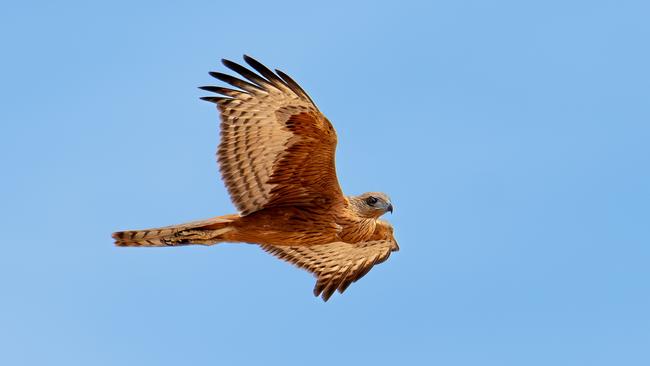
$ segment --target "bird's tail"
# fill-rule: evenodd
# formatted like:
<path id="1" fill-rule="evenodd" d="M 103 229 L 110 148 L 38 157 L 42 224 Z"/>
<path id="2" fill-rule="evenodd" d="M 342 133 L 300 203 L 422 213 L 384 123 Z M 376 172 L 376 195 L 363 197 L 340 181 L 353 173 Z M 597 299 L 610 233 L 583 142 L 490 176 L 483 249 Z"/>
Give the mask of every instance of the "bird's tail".
<path id="1" fill-rule="evenodd" d="M 173 246 L 197 244 L 202 245 L 211 245 L 228 240 L 228 233 L 234 230 L 233 223 L 240 217 L 237 215 L 227 215 L 199 221 L 165 227 L 140 230 L 126 231 L 116 232 L 112 234 L 116 246 L 131 247 L 154 247 Z"/>

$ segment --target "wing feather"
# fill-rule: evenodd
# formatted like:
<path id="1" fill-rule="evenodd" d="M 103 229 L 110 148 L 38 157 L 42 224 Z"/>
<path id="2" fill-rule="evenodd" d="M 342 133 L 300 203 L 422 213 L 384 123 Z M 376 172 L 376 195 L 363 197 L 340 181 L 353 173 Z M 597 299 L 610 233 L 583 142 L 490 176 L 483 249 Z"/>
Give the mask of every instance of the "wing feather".
<path id="1" fill-rule="evenodd" d="M 400 249 L 392 236 L 385 239 L 356 243 L 337 242 L 319 245 L 298 246 L 261 245 L 262 249 L 277 257 L 293 264 L 314 274 L 317 279 L 313 292 L 315 296 L 321 296 L 326 302 L 337 289 L 341 294 L 348 288 L 350 284 L 357 281 L 370 271 L 374 265 L 383 262 L 389 257 L 390 253 Z"/>
<path id="2" fill-rule="evenodd" d="M 283 82 L 275 73 L 255 59 L 247 55 L 244 55 L 244 60 L 252 67 L 263 76 L 277 88 L 281 90 L 286 88 L 286 86 Z"/>
<path id="3" fill-rule="evenodd" d="M 224 82 L 237 87 L 248 92 L 262 91 L 263 90 L 260 86 L 244 81 L 240 79 L 227 74 L 222 73 L 218 72 L 210 72 L 209 74 L 213 77 Z"/>
<path id="4" fill-rule="evenodd" d="M 226 59 L 222 59 L 222 63 L 227 67 L 232 70 L 236 72 L 248 80 L 257 85 L 264 87 L 268 87 L 272 85 L 269 81 L 241 65 L 235 62 Z"/>
<path id="5" fill-rule="evenodd" d="M 298 95 L 300 95 L 308 100 L 313 103 L 312 99 L 309 96 L 302 88 L 298 83 L 294 81 L 291 77 L 280 70 L 276 69 L 275 71 L 292 90 Z"/>
<path id="6" fill-rule="evenodd" d="M 200 88 L 226 97 L 202 97 L 202 99 L 216 103 L 221 114 L 221 141 L 216 155 L 223 179 L 233 202 L 243 216 L 264 208 L 287 205 L 306 206 L 327 210 L 334 204 L 343 202 L 344 198 L 338 182 L 335 166 L 336 133 L 332 125 L 318 109 L 306 93 L 293 79 L 281 72 L 275 73 L 249 56 L 244 56 L 245 60 L 259 75 L 239 64 L 225 59 L 223 64 L 240 75 L 247 81 L 219 72 L 210 72 L 212 76 L 241 90 L 208 85 Z"/>

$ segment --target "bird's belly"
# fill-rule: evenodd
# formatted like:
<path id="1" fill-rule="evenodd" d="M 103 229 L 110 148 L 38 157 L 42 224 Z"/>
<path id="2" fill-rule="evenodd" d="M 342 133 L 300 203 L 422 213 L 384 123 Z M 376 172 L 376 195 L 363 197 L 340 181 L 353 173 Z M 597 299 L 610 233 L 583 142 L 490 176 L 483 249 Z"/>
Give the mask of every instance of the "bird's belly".
<path id="1" fill-rule="evenodd" d="M 231 233 L 229 239 L 231 241 L 261 244 L 286 245 L 311 245 L 324 244 L 339 241 L 338 234 L 341 229 L 332 218 L 325 215 L 316 216 L 305 213 L 302 209 L 290 208 L 278 208 L 262 210 L 240 218 L 235 226 L 236 230 Z"/>

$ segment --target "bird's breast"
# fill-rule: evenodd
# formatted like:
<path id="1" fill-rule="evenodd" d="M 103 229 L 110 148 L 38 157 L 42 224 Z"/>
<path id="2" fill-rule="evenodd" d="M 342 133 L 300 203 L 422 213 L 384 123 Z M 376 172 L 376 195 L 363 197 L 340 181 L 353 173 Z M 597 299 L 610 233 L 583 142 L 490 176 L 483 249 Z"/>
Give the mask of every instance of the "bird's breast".
<path id="1" fill-rule="evenodd" d="M 369 240 L 375 231 L 376 225 L 376 221 L 375 219 L 352 217 L 342 218 L 337 224 L 342 228 L 339 235 L 341 241 L 349 243 L 355 243 Z"/>

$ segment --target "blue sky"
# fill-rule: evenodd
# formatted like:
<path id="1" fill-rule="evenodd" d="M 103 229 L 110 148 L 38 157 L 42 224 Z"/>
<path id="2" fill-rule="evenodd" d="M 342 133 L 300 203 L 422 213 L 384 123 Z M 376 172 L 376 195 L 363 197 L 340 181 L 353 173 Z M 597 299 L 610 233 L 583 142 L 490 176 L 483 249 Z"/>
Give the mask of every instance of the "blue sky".
<path id="1" fill-rule="evenodd" d="M 0 258 L 0 363 L 7 365 L 118 365 L 239 364 L 326 365 L 359 364 L 520 365 L 650 365 L 650 169 L 650 27 L 647 1 L 566 1 L 324 2 L 318 6 L 297 2 L 105 2 L 6 2 L 0 11 L 1 129 L 2 254 Z M 248 245 L 171 248 L 114 248 L 109 235 L 114 230 L 168 225 L 235 211 L 218 176 L 214 155 L 218 139 L 218 115 L 196 86 L 216 83 L 206 72 L 224 70 L 220 58 L 239 59 L 244 52 L 298 79 L 339 131 L 337 163 L 341 185 L 349 195 L 378 189 L 392 196 L 396 212 L 390 217 L 402 250 L 327 304 L 312 296 L 313 277 Z"/>

